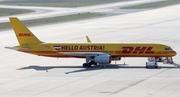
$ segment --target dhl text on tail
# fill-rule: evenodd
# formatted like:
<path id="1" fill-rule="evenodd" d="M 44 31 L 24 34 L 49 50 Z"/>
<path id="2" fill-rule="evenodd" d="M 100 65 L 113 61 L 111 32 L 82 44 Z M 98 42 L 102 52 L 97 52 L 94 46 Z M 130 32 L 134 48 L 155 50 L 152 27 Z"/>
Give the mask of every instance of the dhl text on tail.
<path id="1" fill-rule="evenodd" d="M 88 36 L 86 36 L 87 42 L 77 43 L 46 43 L 41 41 L 25 26 L 20 22 L 18 18 L 14 17 L 9 18 L 13 28 L 19 44 L 18 46 L 10 47 L 4 47 L 26 53 L 37 55 L 39 56 L 54 57 L 58 58 L 63 57 L 69 57 L 84 58 L 87 60 L 86 61 L 83 65 L 83 67 L 90 67 L 91 65 L 104 64 L 109 64 L 114 60 L 121 60 L 121 57 L 148 57 L 149 61 L 153 61 L 153 59 L 157 60 L 161 60 L 164 57 L 168 60 L 172 61 L 172 57 L 176 55 L 176 52 L 169 46 L 163 44 L 153 43 L 126 43 L 122 42 L 118 43 L 109 43 L 103 42 L 105 43 L 99 43 L 91 42 Z"/>

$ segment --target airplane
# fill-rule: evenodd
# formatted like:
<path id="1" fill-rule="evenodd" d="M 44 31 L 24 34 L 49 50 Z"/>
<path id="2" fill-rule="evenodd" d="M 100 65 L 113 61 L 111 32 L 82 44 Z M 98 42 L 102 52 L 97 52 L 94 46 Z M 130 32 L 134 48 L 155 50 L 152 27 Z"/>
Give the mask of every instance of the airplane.
<path id="1" fill-rule="evenodd" d="M 101 43 L 95 42 L 91 42 L 91 41 L 88 36 L 86 36 L 87 42 L 77 43 L 78 42 L 68 43 L 64 42 L 60 43 L 48 43 L 40 41 L 20 20 L 16 17 L 9 17 L 12 27 L 13 28 L 19 44 L 18 46 L 8 47 L 4 47 L 6 48 L 15 50 L 20 52 L 32 54 L 40 56 L 50 57 L 59 58 L 67 58 L 71 57 L 80 58 L 85 58 L 87 62 L 83 63 L 83 67 L 90 67 L 93 65 L 106 64 L 110 64 L 112 60 L 113 61 L 121 60 L 121 58 L 126 57 L 148 57 L 148 62 L 155 61 L 162 61 L 162 59 L 165 58 L 163 61 L 165 60 L 167 62 L 172 64 L 173 62 L 172 57 L 176 55 L 177 54 L 171 47 L 164 44 L 154 43 L 140 43 L 134 42 L 130 43 L 120 42 L 115 43 L 115 42 L 111 43 L 105 42 Z"/>

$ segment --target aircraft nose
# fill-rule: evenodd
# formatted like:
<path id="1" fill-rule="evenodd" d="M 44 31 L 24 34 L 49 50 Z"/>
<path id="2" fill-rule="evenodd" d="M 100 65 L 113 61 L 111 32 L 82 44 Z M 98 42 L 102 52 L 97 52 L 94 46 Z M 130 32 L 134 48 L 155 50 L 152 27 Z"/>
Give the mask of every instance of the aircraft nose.
<path id="1" fill-rule="evenodd" d="M 176 56 L 178 54 L 176 53 L 178 52 L 174 51 L 172 52 L 173 56 Z"/>

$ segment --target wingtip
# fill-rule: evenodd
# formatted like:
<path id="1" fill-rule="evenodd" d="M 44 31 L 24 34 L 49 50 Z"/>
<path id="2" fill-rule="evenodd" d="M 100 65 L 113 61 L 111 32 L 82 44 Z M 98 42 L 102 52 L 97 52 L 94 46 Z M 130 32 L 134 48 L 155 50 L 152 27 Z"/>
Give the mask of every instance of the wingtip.
<path id="1" fill-rule="evenodd" d="M 17 20 L 17 17 L 9 17 L 9 19 L 13 19 L 16 18 Z"/>
<path id="2" fill-rule="evenodd" d="M 91 43 L 91 41 L 87 35 L 86 34 L 86 38 L 87 42 Z"/>

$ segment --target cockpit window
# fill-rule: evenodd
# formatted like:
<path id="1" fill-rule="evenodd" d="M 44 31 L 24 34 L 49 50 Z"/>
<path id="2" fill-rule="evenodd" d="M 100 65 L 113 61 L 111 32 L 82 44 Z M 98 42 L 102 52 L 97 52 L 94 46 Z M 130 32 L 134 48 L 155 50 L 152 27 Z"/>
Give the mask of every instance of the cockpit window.
<path id="1" fill-rule="evenodd" d="M 165 48 L 165 50 L 174 50 L 170 47 L 166 47 L 168 48 Z"/>

